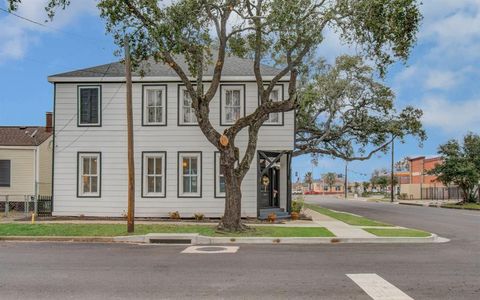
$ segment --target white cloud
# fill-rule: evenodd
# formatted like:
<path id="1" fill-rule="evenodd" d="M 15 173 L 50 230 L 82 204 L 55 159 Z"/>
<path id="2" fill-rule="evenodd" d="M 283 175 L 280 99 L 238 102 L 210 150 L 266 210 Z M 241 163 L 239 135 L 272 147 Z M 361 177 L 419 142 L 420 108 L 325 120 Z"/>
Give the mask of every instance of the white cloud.
<path id="1" fill-rule="evenodd" d="M 442 97 L 435 97 L 431 96 L 426 98 L 422 101 L 421 106 L 424 112 L 423 121 L 426 126 L 436 127 L 449 134 L 462 135 L 469 131 L 477 131 L 480 126 L 480 119 L 478 115 L 480 111 L 480 98 L 464 101 L 457 100 L 459 101 L 448 100 Z"/>
<path id="2" fill-rule="evenodd" d="M 422 7 L 422 11 L 424 15 L 423 25 L 418 36 L 420 41 L 429 41 L 434 45 L 430 52 L 429 59 L 439 60 L 441 59 L 444 64 L 453 63 L 458 60 L 469 61 L 480 58 L 480 0 L 458 0 L 454 1 L 448 0 L 438 0 L 434 1 L 427 1 Z"/>
<path id="3" fill-rule="evenodd" d="M 56 32 L 56 30 L 34 24 L 11 15 L 1 12 L 0 17 L 0 39 L 3 43 L 0 43 L 0 63 L 13 59 L 20 59 L 24 57 L 30 46 L 39 42 L 39 37 L 43 34 Z M 85 0 L 81 1 L 72 1 L 72 4 L 65 10 L 59 9 L 53 21 L 46 23 L 46 26 L 60 30 L 64 27 L 71 23 L 80 15 L 86 13 L 97 13 L 96 5 L 94 0 Z M 23 17 L 42 23 L 47 17 L 44 7 L 49 0 L 25 0 L 19 5 L 19 9 L 15 13 Z M 3 7 L 7 6 L 5 1 Z"/>
<path id="4" fill-rule="evenodd" d="M 452 88 L 457 85 L 461 79 L 461 74 L 450 71 L 446 71 L 432 70 L 428 72 L 427 77 L 425 81 L 425 88 L 430 89 L 437 89 L 448 90 Z"/>

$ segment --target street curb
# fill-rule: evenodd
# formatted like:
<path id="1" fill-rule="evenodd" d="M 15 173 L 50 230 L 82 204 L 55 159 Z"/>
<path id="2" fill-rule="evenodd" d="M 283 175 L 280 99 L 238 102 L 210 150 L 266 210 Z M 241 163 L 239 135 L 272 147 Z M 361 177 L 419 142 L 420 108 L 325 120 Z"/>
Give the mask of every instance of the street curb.
<path id="1" fill-rule="evenodd" d="M 230 244 L 328 244 L 351 243 L 440 243 L 447 242 L 450 240 L 438 237 L 435 233 L 428 237 L 387 237 L 365 238 L 348 238 L 326 237 L 251 237 L 210 237 L 197 234 L 148 234 L 146 235 L 120 236 L 116 237 L 74 237 L 30 236 L 0 236 L 0 241 L 17 241 L 50 242 L 71 242 L 94 243 L 113 243 L 148 244 L 190 244 L 199 245 Z"/>
<path id="2" fill-rule="evenodd" d="M 436 206 L 434 207 L 449 209 L 463 210 L 476 211 L 480 211 L 480 209 L 470 208 L 454 207 L 438 206 Z"/>
<path id="3" fill-rule="evenodd" d="M 416 206 L 425 207 L 429 207 L 429 204 L 412 203 L 410 203 L 398 202 L 398 204 L 403 205 Z"/>
<path id="4" fill-rule="evenodd" d="M 113 238 L 114 242 L 135 243 L 152 243 L 152 240 L 160 241 L 164 241 L 164 244 L 169 244 L 169 241 L 190 240 L 189 244 L 199 245 L 230 244 L 326 244 L 349 243 L 438 243 L 447 242 L 448 240 L 441 238 L 434 234 L 428 237 L 386 237 L 364 238 L 349 238 L 327 237 L 254 237 L 210 237 L 197 234 L 185 234 L 181 235 L 175 234 L 152 234 L 147 235 L 129 236 L 121 236 Z"/>
<path id="5" fill-rule="evenodd" d="M 114 237 L 95 237 L 81 236 L 77 237 L 69 236 L 0 236 L 0 241 L 41 241 L 64 242 L 75 242 L 98 243 L 105 243 L 114 242 Z"/>

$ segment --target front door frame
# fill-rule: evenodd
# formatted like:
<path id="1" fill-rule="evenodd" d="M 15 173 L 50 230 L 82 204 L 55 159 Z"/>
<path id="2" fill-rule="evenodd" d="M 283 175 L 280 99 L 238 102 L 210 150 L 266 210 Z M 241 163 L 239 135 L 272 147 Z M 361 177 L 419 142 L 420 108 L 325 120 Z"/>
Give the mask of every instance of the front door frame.
<path id="1" fill-rule="evenodd" d="M 287 163 L 286 167 L 287 177 L 286 184 L 287 182 L 286 191 L 286 211 L 290 213 L 291 211 L 291 190 L 292 186 L 291 181 L 291 171 L 292 151 L 288 150 L 279 151 L 275 151 L 257 150 L 257 205 L 257 216 L 259 216 L 261 207 L 260 208 L 261 188 L 261 180 L 262 176 L 266 174 L 271 167 L 281 159 L 283 155 L 287 155 Z M 265 159 L 268 164 L 262 172 L 260 164 L 260 159 Z M 272 154 L 276 154 L 274 158 L 269 157 L 266 153 Z M 280 206 L 280 199 L 279 204 Z"/>

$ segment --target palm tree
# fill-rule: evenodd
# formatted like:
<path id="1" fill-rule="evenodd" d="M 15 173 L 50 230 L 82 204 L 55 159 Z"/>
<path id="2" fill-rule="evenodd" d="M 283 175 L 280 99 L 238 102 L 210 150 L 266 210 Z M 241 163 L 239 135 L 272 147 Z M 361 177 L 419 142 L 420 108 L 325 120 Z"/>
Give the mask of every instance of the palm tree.
<path id="1" fill-rule="evenodd" d="M 331 190 L 332 186 L 335 185 L 337 179 L 337 175 L 335 173 L 329 172 L 330 173 L 323 174 L 322 178 L 324 182 L 328 185 L 330 190 Z"/>
<path id="2" fill-rule="evenodd" d="M 305 177 L 304 182 L 308 185 L 309 191 L 312 191 L 313 177 L 313 176 L 312 172 L 307 172 L 305 175 Z"/>

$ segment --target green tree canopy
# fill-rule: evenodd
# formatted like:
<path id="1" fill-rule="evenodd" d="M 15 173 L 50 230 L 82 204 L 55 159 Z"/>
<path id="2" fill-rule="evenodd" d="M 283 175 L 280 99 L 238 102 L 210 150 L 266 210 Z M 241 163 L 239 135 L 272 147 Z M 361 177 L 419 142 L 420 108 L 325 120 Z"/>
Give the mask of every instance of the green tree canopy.
<path id="1" fill-rule="evenodd" d="M 443 162 L 437 165 L 428 173 L 435 175 L 437 175 L 439 180 L 446 185 L 453 184 L 457 185 L 463 192 L 465 202 L 471 202 L 480 201 L 478 196 L 480 181 L 480 137 L 478 134 L 470 133 L 464 137 L 462 144 L 457 140 L 451 140 L 444 144 L 440 145 L 438 153 L 442 156 Z"/>
<path id="2" fill-rule="evenodd" d="M 327 173 L 322 175 L 322 178 L 324 182 L 325 183 L 329 186 L 330 189 L 333 185 L 335 185 L 337 178 L 337 174 L 330 172 Z"/>
<path id="3" fill-rule="evenodd" d="M 105 21 L 107 31 L 112 34 L 118 46 L 123 47 L 124 40 L 129 40 L 133 61 L 137 64 L 150 58 L 158 62 L 167 64 L 179 77 L 192 99 L 192 104 L 200 129 L 210 143 L 220 151 L 220 163 L 223 167 L 226 186 L 225 213 L 219 228 L 229 230 L 241 230 L 245 227 L 241 222 L 241 184 L 249 169 L 256 152 L 259 129 L 268 118 L 269 113 L 290 111 L 298 107 L 297 77 L 309 55 L 314 55 L 324 39 L 326 28 L 339 32 L 341 41 L 355 46 L 360 56 L 373 62 L 380 75 L 384 76 L 388 66 L 398 60 L 406 60 L 415 42 L 421 16 L 418 0 L 233 0 L 180 0 L 169 3 L 156 0 L 98 0 L 98 6 Z M 259 105 L 254 112 L 240 118 L 231 126 L 220 129 L 213 126 L 210 119 L 210 104 L 218 90 L 227 53 L 252 58 L 252 69 L 260 97 Z M 281 101 L 272 101 L 269 95 L 279 80 L 289 79 L 287 99 Z M 275 63 L 279 70 L 277 75 L 265 81 L 260 68 L 261 63 Z M 49 16 L 53 17 L 56 9 L 66 7 L 71 0 L 49 0 L 46 8 Z M 236 135 L 243 130 L 248 131 L 248 144 L 242 154 L 235 144 Z M 15 10 L 22 0 L 8 0 L 11 10 Z M 213 69 L 213 75 L 206 77 L 203 71 L 210 65 Z M 187 68 L 178 63 L 180 56 L 186 60 Z M 225 147 L 220 144 L 220 138 L 230 141 Z M 204 81 L 209 81 L 210 85 L 204 88 Z M 343 137 L 338 144 L 345 143 Z"/>
<path id="4" fill-rule="evenodd" d="M 422 111 L 408 105 L 398 113 L 394 106 L 394 94 L 392 90 L 375 79 L 374 69 L 364 63 L 360 56 L 339 56 L 333 66 L 321 62 L 305 79 L 300 81 L 299 95 L 300 105 L 297 116 L 296 150 L 294 155 L 310 154 L 314 157 L 325 155 L 341 158 L 347 160 L 365 160 L 371 158 L 374 153 L 388 151 L 388 146 L 394 138 L 401 141 L 408 135 L 417 136 L 421 142 L 426 138 L 420 119 L 422 115 Z"/>

